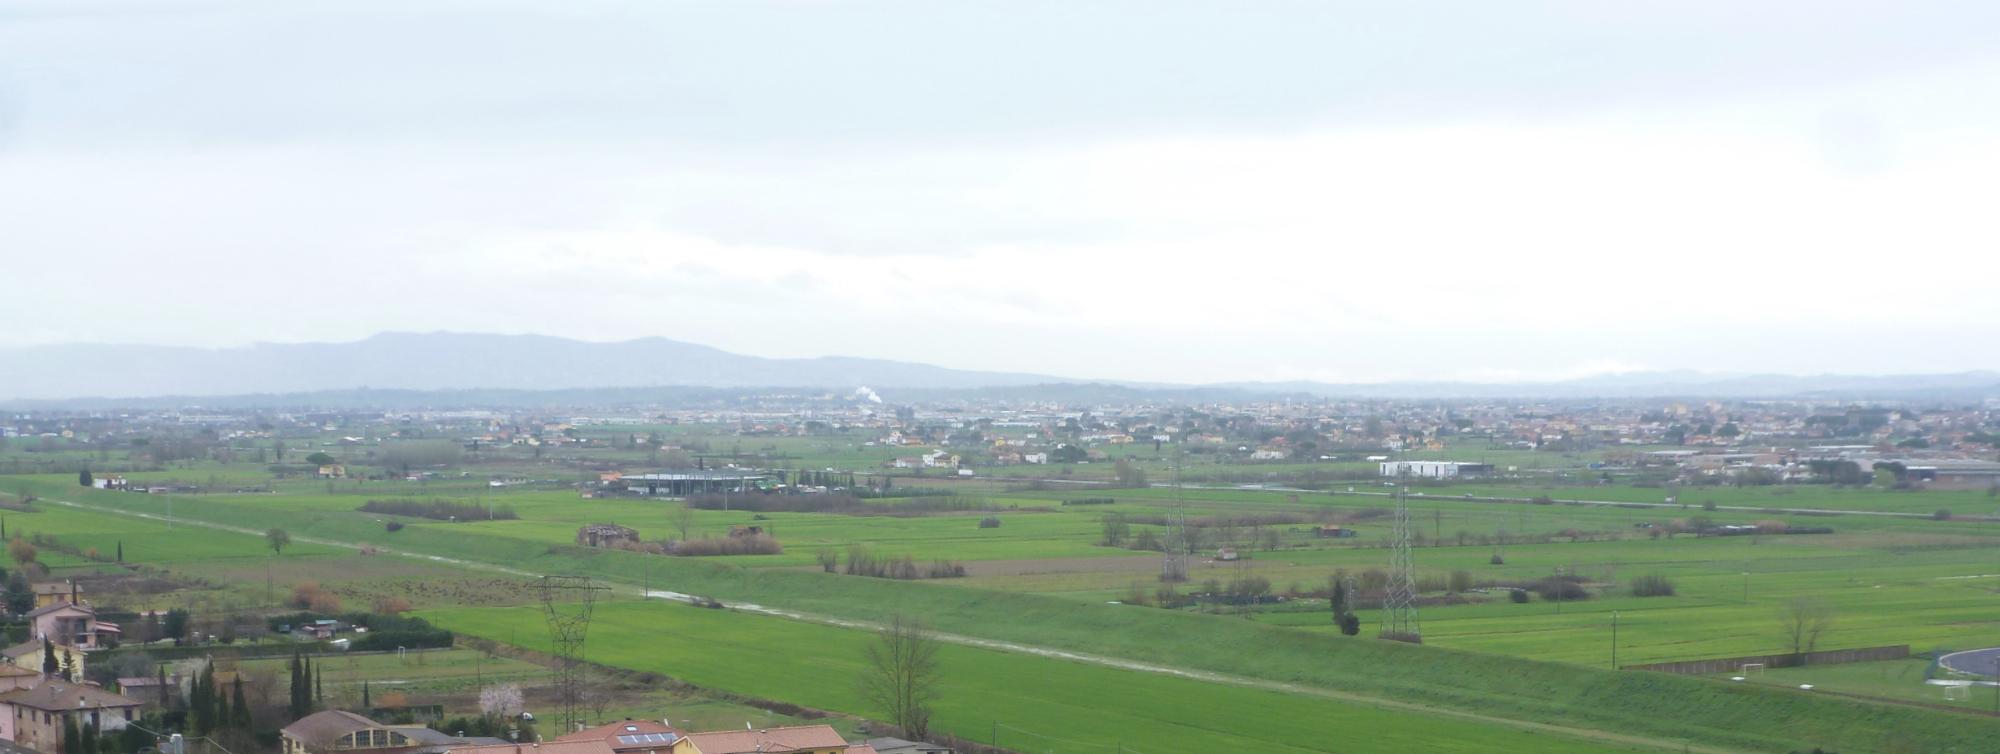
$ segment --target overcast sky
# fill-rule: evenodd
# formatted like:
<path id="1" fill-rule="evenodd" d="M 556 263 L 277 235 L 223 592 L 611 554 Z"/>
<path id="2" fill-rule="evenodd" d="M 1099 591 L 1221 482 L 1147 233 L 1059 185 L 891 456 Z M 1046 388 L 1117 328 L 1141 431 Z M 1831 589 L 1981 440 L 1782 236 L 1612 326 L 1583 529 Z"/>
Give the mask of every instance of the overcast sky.
<path id="1" fill-rule="evenodd" d="M 953 3 L 208 3 L 0 2 L 0 345 L 113 342 L 214 346 L 356 339 L 384 330 L 540 333 L 603 341 L 660 335 L 762 356 L 853 355 L 1082 377 L 1157 380 L 1549 379 L 1637 369 L 1887 373 L 1999 368 L 2000 3 L 1843 2 Z"/>

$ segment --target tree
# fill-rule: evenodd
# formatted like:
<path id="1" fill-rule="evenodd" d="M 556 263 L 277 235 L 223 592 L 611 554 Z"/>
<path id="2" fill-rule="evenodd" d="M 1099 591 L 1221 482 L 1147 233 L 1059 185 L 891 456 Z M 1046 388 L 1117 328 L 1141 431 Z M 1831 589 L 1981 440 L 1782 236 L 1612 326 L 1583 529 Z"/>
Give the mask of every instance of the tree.
<path id="1" fill-rule="evenodd" d="M 177 644 L 188 635 L 190 622 L 190 615 L 187 610 L 180 608 L 172 608 L 167 611 L 163 624 L 162 629 L 166 637 L 174 639 Z"/>
<path id="2" fill-rule="evenodd" d="M 1831 607 L 1817 599 L 1808 597 L 1798 597 L 1789 601 L 1779 609 L 1778 619 L 1793 654 L 1803 664 L 1806 656 L 1815 651 L 1819 638 L 1833 626 L 1835 616 Z"/>
<path id="3" fill-rule="evenodd" d="M 8 556 L 20 567 L 25 568 L 30 564 L 36 562 L 38 556 L 38 552 L 35 546 L 16 535 L 8 544 Z"/>
<path id="4" fill-rule="evenodd" d="M 865 649 L 866 667 L 861 685 L 862 696 L 906 735 L 919 740 L 927 738 L 939 671 L 937 661 L 939 643 L 921 622 L 898 614 L 883 628 L 875 642 Z"/>
<path id="5" fill-rule="evenodd" d="M 1360 627 L 1359 619 L 1352 609 L 1352 594 L 1343 573 L 1336 573 L 1330 578 L 1331 584 L 1330 606 L 1332 614 L 1332 621 L 1344 635 L 1351 636 L 1359 635 Z"/>
<path id="6" fill-rule="evenodd" d="M 205 663 L 200 672 L 195 675 L 189 694 L 189 711 L 191 721 L 195 735 L 205 735 L 214 730 L 217 723 L 216 715 L 217 705 L 213 673 L 213 665 Z"/>
<path id="7" fill-rule="evenodd" d="M 322 451 L 318 451 L 306 456 L 305 460 L 308 464 L 316 466 L 325 466 L 337 464 L 337 459 L 331 455 Z"/>
<path id="8" fill-rule="evenodd" d="M 84 469 L 79 472 L 78 479 L 79 486 L 84 487 L 94 487 L 94 479 L 91 473 L 88 469 Z"/>
<path id="9" fill-rule="evenodd" d="M 293 719 L 303 718 L 309 712 L 304 683 L 302 655 L 296 650 L 289 666 L 289 694 L 287 710 L 289 717 Z"/>
<path id="10" fill-rule="evenodd" d="M 4 598 L 7 611 L 14 615 L 22 615 L 33 610 L 35 597 L 30 583 L 22 572 L 16 571 L 8 577 Z"/>
<path id="11" fill-rule="evenodd" d="M 1123 514 L 1111 513 L 1105 515 L 1102 519 L 1102 544 L 1106 546 L 1117 547 L 1122 545 L 1129 536 L 1130 527 Z"/>
<path id="12" fill-rule="evenodd" d="M 245 731 L 252 730 L 252 717 L 245 693 L 241 671 L 232 682 L 232 715 L 229 722 L 232 727 Z"/>
<path id="13" fill-rule="evenodd" d="M 68 714 L 63 714 L 62 750 L 63 754 L 79 754 L 81 747 L 81 736 L 75 722 L 75 716 Z"/>
<path id="14" fill-rule="evenodd" d="M 495 684 L 482 689 L 480 695 L 480 707 L 482 714 L 491 719 L 508 719 L 517 717 L 524 708 L 524 700 L 519 684 Z"/>
<path id="15" fill-rule="evenodd" d="M 1114 476 L 1118 485 L 1124 487 L 1146 487 L 1146 475 L 1144 470 L 1133 463 L 1128 459 L 1118 459 L 1114 465 Z"/>
<path id="16" fill-rule="evenodd" d="M 287 531 L 281 528 L 273 527 L 264 534 L 268 546 L 277 554 L 281 554 L 282 549 L 292 543 Z"/>
<path id="17" fill-rule="evenodd" d="M 53 646 L 45 636 L 42 640 L 43 652 L 42 672 L 46 675 L 54 676 L 60 673 L 60 667 Z"/>
<path id="18" fill-rule="evenodd" d="M 691 504 L 683 503 L 672 513 L 672 522 L 678 533 L 680 541 L 684 542 L 689 540 L 691 530 L 695 521 L 695 509 Z"/>

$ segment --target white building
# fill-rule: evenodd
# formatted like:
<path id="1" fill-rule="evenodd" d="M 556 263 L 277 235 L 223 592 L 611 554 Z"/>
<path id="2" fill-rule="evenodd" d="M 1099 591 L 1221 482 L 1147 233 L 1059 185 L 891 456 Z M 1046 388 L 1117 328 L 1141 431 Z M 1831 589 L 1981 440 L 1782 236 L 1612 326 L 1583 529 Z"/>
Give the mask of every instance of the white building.
<path id="1" fill-rule="evenodd" d="M 1439 479 L 1486 475 L 1492 473 L 1494 468 L 1491 464 L 1447 461 L 1392 461 L 1379 463 L 1381 477 L 1398 477 L 1407 476 L 1421 478 L 1435 478 Z"/>

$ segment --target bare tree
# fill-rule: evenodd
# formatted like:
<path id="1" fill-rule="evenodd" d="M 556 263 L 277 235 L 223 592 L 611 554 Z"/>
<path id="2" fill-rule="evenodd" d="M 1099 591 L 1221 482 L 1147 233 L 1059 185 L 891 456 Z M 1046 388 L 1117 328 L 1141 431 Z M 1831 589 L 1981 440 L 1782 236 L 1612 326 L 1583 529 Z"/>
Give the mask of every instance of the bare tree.
<path id="1" fill-rule="evenodd" d="M 878 640 L 866 647 L 867 666 L 861 684 L 862 695 L 894 725 L 913 738 L 921 740 L 927 737 L 938 676 L 937 654 L 940 644 L 921 622 L 898 614 L 880 633 Z"/>
<path id="2" fill-rule="evenodd" d="M 1791 648 L 1792 654 L 1803 662 L 1805 656 L 1814 651 L 1820 638 L 1833 625 L 1835 617 L 1832 608 L 1818 599 L 1807 597 L 1797 597 L 1787 602 L 1778 612 L 1778 618 Z"/>
<path id="3" fill-rule="evenodd" d="M 684 542 L 688 541 L 695 521 L 695 510 L 692 505 L 684 503 L 672 513 L 672 523 L 678 531 L 680 541 Z"/>

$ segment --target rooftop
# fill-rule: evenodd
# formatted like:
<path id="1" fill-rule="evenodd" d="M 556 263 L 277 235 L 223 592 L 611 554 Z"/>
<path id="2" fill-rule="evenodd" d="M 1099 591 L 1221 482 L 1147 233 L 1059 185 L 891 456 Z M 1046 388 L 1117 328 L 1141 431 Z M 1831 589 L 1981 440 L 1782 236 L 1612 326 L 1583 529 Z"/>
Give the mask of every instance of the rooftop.
<path id="1" fill-rule="evenodd" d="M 846 748 L 847 742 L 829 725 L 812 725 L 773 728 L 762 730 L 730 731 L 691 733 L 686 736 L 703 754 L 749 754 L 793 751 L 818 748 Z"/>
<path id="2" fill-rule="evenodd" d="M 140 706 L 141 702 L 97 687 L 54 680 L 50 680 L 32 688 L 17 689 L 0 694 L 0 703 L 4 703 L 48 711 L 56 711 L 88 708 Z"/>

